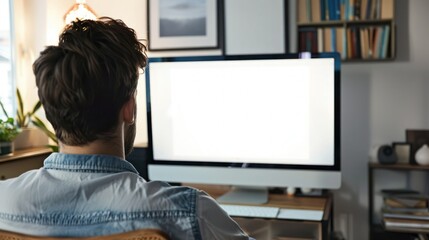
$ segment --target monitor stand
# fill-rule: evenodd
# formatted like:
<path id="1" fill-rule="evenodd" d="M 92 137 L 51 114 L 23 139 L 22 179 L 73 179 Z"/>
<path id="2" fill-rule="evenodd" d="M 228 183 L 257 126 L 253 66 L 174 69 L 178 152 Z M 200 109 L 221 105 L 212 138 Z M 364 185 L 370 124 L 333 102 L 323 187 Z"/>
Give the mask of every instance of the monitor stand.
<path id="1" fill-rule="evenodd" d="M 244 187 L 233 187 L 230 191 L 216 199 L 219 203 L 242 204 L 263 204 L 268 202 L 268 189 L 266 188 Z"/>

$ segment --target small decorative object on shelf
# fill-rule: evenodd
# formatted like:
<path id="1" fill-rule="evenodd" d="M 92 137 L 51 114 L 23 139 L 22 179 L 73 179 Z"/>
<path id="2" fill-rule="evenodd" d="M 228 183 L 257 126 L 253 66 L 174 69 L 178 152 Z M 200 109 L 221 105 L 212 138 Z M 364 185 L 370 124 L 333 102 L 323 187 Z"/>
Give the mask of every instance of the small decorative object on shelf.
<path id="1" fill-rule="evenodd" d="M 397 162 L 397 157 L 395 152 L 392 146 L 388 145 L 383 145 L 378 149 L 377 158 L 378 156 L 378 161 L 382 164 L 393 164 Z"/>
<path id="2" fill-rule="evenodd" d="M 394 142 L 393 145 L 393 147 L 397 156 L 398 159 L 398 163 L 404 164 L 408 164 L 410 163 L 411 145 L 411 144 L 403 142 Z"/>
<path id="3" fill-rule="evenodd" d="M 424 144 L 419 150 L 418 149 L 415 155 L 415 159 L 417 163 L 417 164 L 422 165 L 429 165 L 429 149 L 428 145 Z"/>

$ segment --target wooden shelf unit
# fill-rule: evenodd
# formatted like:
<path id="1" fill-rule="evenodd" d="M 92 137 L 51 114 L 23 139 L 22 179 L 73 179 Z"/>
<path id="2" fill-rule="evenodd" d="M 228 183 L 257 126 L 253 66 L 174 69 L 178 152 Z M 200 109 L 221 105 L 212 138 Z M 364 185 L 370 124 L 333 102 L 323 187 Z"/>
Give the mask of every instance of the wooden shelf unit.
<path id="1" fill-rule="evenodd" d="M 401 239 L 399 240 L 415 239 L 420 234 L 427 236 L 429 233 L 429 229 L 418 229 L 404 228 L 386 229 L 382 223 L 374 221 L 373 217 L 375 213 L 374 208 L 374 200 L 375 196 L 374 191 L 374 183 L 375 185 L 374 176 L 376 171 L 379 170 L 400 171 L 404 172 L 415 171 L 429 171 L 429 166 L 425 166 L 409 164 L 398 163 L 394 164 L 390 164 L 368 163 L 368 187 L 369 195 L 368 193 L 369 213 L 369 239 L 380 240 L 387 239 L 392 240 Z"/>
<path id="2" fill-rule="evenodd" d="M 343 61 L 349 62 L 384 61 L 395 60 L 396 48 L 395 38 L 396 34 L 395 13 L 395 7 L 394 0 L 299 0 L 297 6 L 297 24 L 298 52 L 339 52 Z M 324 9 L 320 7 L 322 3 L 326 3 Z M 325 17 L 322 18 L 322 12 L 325 12 Z M 331 14 L 334 10 L 336 14 Z M 348 11 L 344 10 L 348 7 Z"/>

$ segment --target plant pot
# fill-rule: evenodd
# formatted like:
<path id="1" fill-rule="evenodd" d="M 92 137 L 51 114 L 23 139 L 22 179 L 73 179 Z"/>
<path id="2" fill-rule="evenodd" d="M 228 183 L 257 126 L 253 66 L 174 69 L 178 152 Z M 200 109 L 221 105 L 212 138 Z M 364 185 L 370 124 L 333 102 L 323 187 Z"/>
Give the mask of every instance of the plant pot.
<path id="1" fill-rule="evenodd" d="M 46 134 L 41 131 L 40 129 L 31 127 L 32 128 L 22 128 L 22 130 L 20 134 L 15 138 L 14 142 L 14 146 L 16 150 L 25 149 L 29 148 L 46 146 L 49 144 L 49 140 Z"/>
<path id="2" fill-rule="evenodd" d="M 14 146 L 13 142 L 0 142 L 0 156 L 3 155 L 11 154 L 14 150 Z"/>

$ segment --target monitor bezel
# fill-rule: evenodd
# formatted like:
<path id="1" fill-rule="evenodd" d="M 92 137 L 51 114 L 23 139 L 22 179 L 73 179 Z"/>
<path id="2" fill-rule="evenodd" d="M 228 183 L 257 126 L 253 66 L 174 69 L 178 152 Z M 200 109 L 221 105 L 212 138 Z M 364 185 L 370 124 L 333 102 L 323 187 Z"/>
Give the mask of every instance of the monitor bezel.
<path id="1" fill-rule="evenodd" d="M 341 90 L 341 74 L 340 70 L 341 60 L 339 53 L 335 52 L 319 53 L 306 53 L 273 54 L 263 55 L 234 55 L 198 56 L 176 57 L 165 57 L 149 58 L 145 73 L 146 79 L 146 99 L 148 143 L 148 165 L 183 166 L 214 167 L 245 168 L 264 169 L 280 169 L 311 170 L 332 171 L 337 172 L 341 171 Z M 334 147 L 334 165 L 311 165 L 289 164 L 272 164 L 250 163 L 238 162 L 234 163 L 230 162 L 209 162 L 199 161 L 155 160 L 153 156 L 152 123 L 151 113 L 150 72 L 149 64 L 159 62 L 212 61 L 247 60 L 262 60 L 285 59 L 302 59 L 305 58 L 330 58 L 334 59 Z"/>

